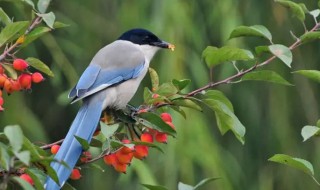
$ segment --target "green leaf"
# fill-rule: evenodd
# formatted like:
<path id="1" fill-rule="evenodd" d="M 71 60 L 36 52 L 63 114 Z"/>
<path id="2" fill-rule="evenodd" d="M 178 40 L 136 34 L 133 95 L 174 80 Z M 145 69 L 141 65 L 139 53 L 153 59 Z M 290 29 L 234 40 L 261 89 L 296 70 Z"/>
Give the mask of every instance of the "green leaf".
<path id="1" fill-rule="evenodd" d="M 297 17 L 301 22 L 304 22 L 305 18 L 305 14 L 303 8 L 298 4 L 291 1 L 285 0 L 275 0 L 275 2 L 276 2 L 283 6 L 287 8 L 289 8 L 293 15 Z"/>
<path id="2" fill-rule="evenodd" d="M 38 9 L 40 13 L 45 13 L 51 1 L 52 0 L 39 0 L 37 4 Z"/>
<path id="3" fill-rule="evenodd" d="M 191 99 L 176 99 L 172 101 L 173 104 L 179 106 L 186 107 L 194 109 L 198 111 L 202 111 L 202 108 L 196 103 Z"/>
<path id="4" fill-rule="evenodd" d="M 211 99 L 217 100 L 221 102 L 227 106 L 230 110 L 231 112 L 235 112 L 234 111 L 231 101 L 220 91 L 218 90 L 208 90 L 207 92 L 206 90 L 205 96 L 206 98 Z"/>
<path id="5" fill-rule="evenodd" d="M 44 163 L 46 173 L 48 176 L 49 177 L 58 184 L 59 184 L 59 179 L 55 170 L 51 167 L 49 162 L 42 162 L 43 165 Z"/>
<path id="6" fill-rule="evenodd" d="M 76 139 L 81 145 L 84 151 L 88 150 L 90 147 L 90 146 L 87 140 L 84 139 L 80 137 L 75 135 L 74 137 L 76 138 Z"/>
<path id="7" fill-rule="evenodd" d="M 0 162 L 1 168 L 6 169 L 4 170 L 8 171 L 10 167 L 10 158 L 11 158 L 9 154 L 8 153 L 7 149 L 3 146 L 0 146 Z"/>
<path id="8" fill-rule="evenodd" d="M 57 21 L 55 23 L 54 21 L 53 28 L 56 29 L 67 27 L 70 26 L 70 25 Z"/>
<path id="9" fill-rule="evenodd" d="M 101 166 L 97 164 L 92 163 L 86 166 L 93 169 L 96 169 L 102 172 L 106 172 L 105 171 L 103 168 L 102 166 L 101 168 Z"/>
<path id="10" fill-rule="evenodd" d="M 24 171 L 32 178 L 32 179 L 34 183 L 35 188 L 38 190 L 44 190 L 43 184 L 45 183 L 46 177 L 46 176 L 41 170 L 33 168 L 29 168 Z"/>
<path id="11" fill-rule="evenodd" d="M 179 80 L 173 79 L 172 82 L 173 85 L 177 87 L 176 88 L 180 89 L 178 90 L 180 91 L 187 87 L 190 83 L 192 81 L 189 79 L 185 79 Z"/>
<path id="12" fill-rule="evenodd" d="M 274 162 L 283 164 L 299 170 L 304 172 L 304 173 L 308 174 L 312 176 L 314 175 L 314 172 L 312 164 L 306 160 L 298 158 L 295 158 L 288 155 L 282 154 L 275 154 L 275 155 L 267 160 L 272 161 Z"/>
<path id="13" fill-rule="evenodd" d="M 161 132 L 164 132 L 173 136 L 177 135 L 176 134 L 176 131 L 173 129 L 167 124 L 156 114 L 148 112 L 144 113 L 139 114 L 135 119 L 138 120 L 136 121 L 150 128 L 155 129 Z"/>
<path id="14" fill-rule="evenodd" d="M 159 78 L 157 72 L 153 69 L 149 67 L 149 71 L 150 77 L 151 78 L 152 90 L 155 91 L 159 88 Z"/>
<path id="15" fill-rule="evenodd" d="M 291 73 L 296 73 L 304 76 L 312 80 L 320 83 L 320 71 L 316 70 L 297 70 L 299 71 L 295 71 Z"/>
<path id="16" fill-rule="evenodd" d="M 102 142 L 99 140 L 95 138 L 92 138 L 90 144 L 90 146 L 95 147 L 101 147 L 102 146 Z"/>
<path id="17" fill-rule="evenodd" d="M 311 15 L 316 19 L 320 14 L 320 9 L 316 9 L 314 10 L 309 12 L 310 16 Z"/>
<path id="18" fill-rule="evenodd" d="M 250 80 L 259 81 L 271 82 L 273 83 L 285 85 L 289 86 L 293 86 L 293 85 L 283 78 L 277 73 L 273 71 L 267 70 L 263 70 L 259 71 L 255 71 L 248 73 L 241 78 L 241 80 L 246 81 Z"/>
<path id="19" fill-rule="evenodd" d="M 51 71 L 49 67 L 40 60 L 36 58 L 30 57 L 26 59 L 26 60 L 30 66 L 48 75 L 49 76 L 53 77 L 54 75 L 52 71 Z"/>
<path id="20" fill-rule="evenodd" d="M 0 6 L 0 22 L 4 23 L 6 25 L 10 24 L 11 23 L 12 23 L 11 19 L 9 17 Z"/>
<path id="21" fill-rule="evenodd" d="M 148 103 L 152 98 L 153 93 L 151 92 L 149 88 L 145 87 L 144 89 L 143 98 L 145 103 Z"/>
<path id="22" fill-rule="evenodd" d="M 320 39 L 320 32 L 318 31 L 314 32 L 308 32 L 302 35 L 300 38 L 302 44 L 314 41 L 315 40 L 316 40 Z"/>
<path id="23" fill-rule="evenodd" d="M 17 152 L 21 150 L 23 143 L 23 139 L 24 137 L 21 128 L 17 125 L 13 125 L 9 126 L 6 126 L 4 129 L 4 133 L 8 139 L 10 144 L 15 152 Z"/>
<path id="24" fill-rule="evenodd" d="M 195 187 L 194 185 L 194 190 L 198 189 L 198 188 L 203 186 L 209 183 L 218 179 L 221 179 L 219 178 L 208 178 L 201 180 Z"/>
<path id="25" fill-rule="evenodd" d="M 140 184 L 150 190 L 169 190 L 165 187 L 156 185 L 142 184 Z"/>
<path id="26" fill-rule="evenodd" d="M 23 148 L 30 151 L 30 153 L 32 158 L 37 160 L 41 159 L 42 156 L 40 154 L 37 148 L 38 147 L 33 144 L 25 137 L 23 143 Z"/>
<path id="27" fill-rule="evenodd" d="M 15 69 L 12 69 L 14 68 L 10 65 L 2 64 L 3 68 L 7 71 L 9 76 L 13 79 L 17 79 L 18 77 L 18 75 Z"/>
<path id="28" fill-rule="evenodd" d="M 194 187 L 187 184 L 185 184 L 181 182 L 179 182 L 178 185 L 178 190 L 194 190 Z"/>
<path id="29" fill-rule="evenodd" d="M 265 26 L 261 25 L 256 25 L 252 26 L 239 26 L 234 29 L 231 33 L 229 39 L 238 37 L 247 36 L 253 36 L 262 37 L 270 41 L 271 43 L 272 39 L 272 36 L 270 32 Z"/>
<path id="30" fill-rule="evenodd" d="M 1 31 L 0 36 L 0 47 L 4 45 L 5 43 L 10 42 L 15 39 L 24 34 L 24 33 L 29 25 L 29 22 L 27 21 L 19 21 L 21 22 L 16 22 L 10 23 Z"/>
<path id="31" fill-rule="evenodd" d="M 250 51 L 243 49 L 227 46 L 226 46 L 219 48 L 209 46 L 203 51 L 202 56 L 206 63 L 210 68 L 220 64 L 224 62 L 238 61 L 242 60 L 243 61 L 254 59 L 254 57 L 252 53 Z"/>
<path id="32" fill-rule="evenodd" d="M 55 16 L 53 12 L 48 12 L 50 13 L 43 14 L 37 13 L 37 14 L 40 18 L 41 16 L 44 22 L 45 22 L 48 27 L 53 28 L 55 27 L 53 27 L 55 20 Z"/>
<path id="33" fill-rule="evenodd" d="M 119 126 L 119 124 L 108 125 L 103 122 L 100 122 L 101 130 L 101 131 L 106 138 L 108 138 L 112 137 L 117 130 L 118 130 Z"/>
<path id="34" fill-rule="evenodd" d="M 228 131 L 231 130 L 239 141 L 240 141 L 243 145 L 245 141 L 244 138 L 245 132 L 245 128 L 242 124 L 234 114 L 229 108 L 227 105 L 220 101 L 208 98 L 203 100 L 215 113 L 217 118 L 217 123 L 221 133 L 224 134 Z"/>
<path id="35" fill-rule="evenodd" d="M 74 188 L 71 184 L 67 183 L 65 183 L 62 188 L 62 190 L 76 190 L 76 188 Z"/>
<path id="36" fill-rule="evenodd" d="M 302 129 L 301 134 L 303 138 L 303 141 L 305 141 L 312 137 L 316 135 L 319 135 L 320 131 L 320 128 L 315 126 L 304 126 Z"/>
<path id="37" fill-rule="evenodd" d="M 316 126 L 320 128 L 320 119 L 319 119 L 316 124 Z"/>
<path id="38" fill-rule="evenodd" d="M 29 33 L 29 34 L 25 36 L 25 39 L 22 45 L 21 46 L 21 47 L 25 47 L 32 42 L 43 35 L 49 32 L 50 30 L 51 32 L 51 29 L 47 27 L 38 27 L 34 29 Z"/>
<path id="39" fill-rule="evenodd" d="M 155 93 L 156 93 L 162 96 L 168 96 L 176 94 L 178 91 L 178 89 L 170 82 L 166 82 L 168 83 L 164 83 L 161 85 L 159 87 L 156 91 Z"/>
<path id="40" fill-rule="evenodd" d="M 269 47 L 267 46 L 257 46 L 256 48 L 255 46 L 255 51 L 257 55 L 261 55 L 263 53 L 267 53 L 265 52 L 270 53 Z"/>
<path id="41" fill-rule="evenodd" d="M 34 4 L 32 0 L 20 0 L 23 2 L 29 5 L 34 9 L 35 8 Z"/>
<path id="42" fill-rule="evenodd" d="M 33 186 L 26 181 L 16 176 L 12 177 L 13 180 L 14 181 L 20 185 L 24 190 L 35 190 Z"/>
<path id="43" fill-rule="evenodd" d="M 269 48 L 270 52 L 278 58 L 283 62 L 290 68 L 291 68 L 292 59 L 292 55 L 291 50 L 287 47 L 283 45 L 279 44 L 273 44 L 275 45 L 270 45 Z"/>
<path id="44" fill-rule="evenodd" d="M 14 153 L 17 158 L 23 163 L 28 166 L 30 163 L 30 156 L 31 158 L 30 153 L 29 151 L 22 151 L 20 152 L 16 152 Z"/>
<path id="45" fill-rule="evenodd" d="M 186 119 L 186 114 L 184 110 L 182 109 L 180 108 L 182 107 L 176 106 L 170 106 L 171 109 L 178 113 L 183 117 Z"/>

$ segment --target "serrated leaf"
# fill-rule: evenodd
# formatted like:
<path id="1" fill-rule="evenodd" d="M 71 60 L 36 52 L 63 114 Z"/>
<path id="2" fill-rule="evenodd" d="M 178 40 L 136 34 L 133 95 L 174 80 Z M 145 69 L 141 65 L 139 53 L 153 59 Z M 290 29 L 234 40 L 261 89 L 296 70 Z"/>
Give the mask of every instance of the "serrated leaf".
<path id="1" fill-rule="evenodd" d="M 251 36 L 262 37 L 270 41 L 272 41 L 272 36 L 270 32 L 265 26 L 261 25 L 255 25 L 253 26 L 239 26 L 234 29 L 231 33 L 229 39 L 238 37 L 247 36 Z"/>
<path id="2" fill-rule="evenodd" d="M 12 177 L 13 180 L 14 181 L 20 185 L 24 190 L 35 190 L 33 186 L 26 181 L 16 176 Z"/>
<path id="3" fill-rule="evenodd" d="M 275 0 L 275 2 L 276 2 L 283 6 L 287 8 L 289 8 L 289 9 L 292 13 L 295 16 L 302 22 L 304 22 L 305 18 L 305 14 L 303 8 L 298 4 L 291 1 L 285 0 Z"/>
<path id="4" fill-rule="evenodd" d="M 8 171 L 10 167 L 10 158 L 11 158 L 6 148 L 2 146 L 0 146 L 0 162 L 1 168 L 6 169 L 4 170 Z"/>
<path id="5" fill-rule="evenodd" d="M 0 47 L 1 47 L 5 44 L 12 41 L 13 40 L 24 34 L 24 33 L 29 25 L 29 21 L 19 21 L 21 22 L 16 22 L 10 23 L 1 31 L 0 36 Z"/>
<path id="6" fill-rule="evenodd" d="M 13 125 L 9 126 L 6 126 L 4 129 L 4 133 L 8 139 L 10 144 L 15 152 L 17 152 L 21 150 L 23 143 L 23 139 L 24 137 L 21 128 L 17 125 Z"/>
<path id="7" fill-rule="evenodd" d="M 309 12 L 310 16 L 311 15 L 316 19 L 320 14 L 320 9 L 316 9 L 314 10 Z"/>
<path id="8" fill-rule="evenodd" d="M 54 21 L 53 28 L 56 29 L 67 27 L 70 26 L 70 25 L 57 21 L 55 23 Z"/>
<path id="9" fill-rule="evenodd" d="M 320 32 L 318 31 L 314 32 L 308 32 L 304 34 L 300 37 L 301 43 L 306 43 L 311 42 L 315 40 L 319 40 L 320 38 Z"/>
<path id="10" fill-rule="evenodd" d="M 12 23 L 11 19 L 9 17 L 0 6 L 0 22 L 4 23 L 6 25 L 10 24 L 11 23 Z"/>
<path id="11" fill-rule="evenodd" d="M 81 145 L 84 151 L 88 150 L 90 147 L 90 146 L 87 140 L 84 139 L 80 137 L 75 135 L 74 137 L 76 138 L 76 139 Z"/>
<path id="12" fill-rule="evenodd" d="M 279 84 L 290 86 L 294 86 L 286 80 L 277 73 L 273 71 L 267 70 L 262 70 L 260 71 L 255 71 L 248 73 L 241 78 L 241 80 L 246 81 L 252 80 L 255 81 L 261 81 L 270 82 L 274 83 Z"/>
<path id="13" fill-rule="evenodd" d="M 140 123 L 150 128 L 155 129 L 161 132 L 164 132 L 170 135 L 174 136 L 176 135 L 176 131 L 173 129 L 167 124 L 156 114 L 148 112 L 144 113 L 142 113 L 137 116 L 136 117 L 135 119 Z"/>
<path id="14" fill-rule="evenodd" d="M 28 166 L 30 163 L 30 157 L 31 159 L 30 152 L 28 151 L 23 151 L 19 152 L 14 152 L 15 156 L 23 163 Z"/>
<path id="15" fill-rule="evenodd" d="M 43 14 L 37 13 L 38 16 L 41 17 L 48 27 L 53 28 L 55 27 L 53 27 L 55 20 L 55 16 L 53 12 L 48 12 L 50 13 Z"/>
<path id="16" fill-rule="evenodd" d="M 169 190 L 165 187 L 156 185 L 142 184 L 140 184 L 150 190 Z"/>
<path id="17" fill-rule="evenodd" d="M 41 170 L 32 168 L 29 168 L 25 170 L 25 174 L 26 172 L 32 179 L 34 183 L 35 188 L 38 190 L 44 190 L 44 185 L 43 187 L 44 182 L 45 184 L 46 176 Z"/>
<path id="18" fill-rule="evenodd" d="M 102 122 L 100 122 L 101 130 L 101 131 L 106 138 L 108 138 L 112 137 L 117 130 L 118 130 L 119 126 L 119 124 L 108 125 Z"/>
<path id="19" fill-rule="evenodd" d="M 179 182 L 178 185 L 178 190 L 194 190 L 194 187 L 190 185 L 182 183 L 183 182 Z"/>
<path id="20" fill-rule="evenodd" d="M 274 162 L 283 164 L 299 170 L 304 172 L 304 173 L 308 174 L 312 176 L 314 175 L 314 172 L 312 164 L 308 161 L 303 159 L 291 157 L 291 156 L 283 154 L 275 154 L 275 155 L 268 159 L 268 161 L 272 161 Z"/>
<path id="21" fill-rule="evenodd" d="M 156 91 L 159 87 L 159 78 L 157 72 L 153 69 L 149 67 L 149 73 L 151 80 L 152 87 L 152 91 Z"/>
<path id="22" fill-rule="evenodd" d="M 224 62 L 238 61 L 242 60 L 243 61 L 250 60 L 254 58 L 253 54 L 250 51 L 243 49 L 227 46 L 226 46 L 219 48 L 209 46 L 203 51 L 202 56 L 206 63 L 210 68 L 220 64 Z"/>
<path id="23" fill-rule="evenodd" d="M 54 75 L 53 73 L 47 65 L 40 60 L 36 58 L 30 57 L 26 59 L 26 60 L 30 66 L 48 75 L 49 76 L 53 77 Z"/>
<path id="24" fill-rule="evenodd" d="M 168 96 L 176 94 L 178 91 L 178 89 L 170 82 L 166 82 L 168 83 L 163 83 L 161 86 L 160 84 L 159 88 L 154 92 L 162 96 Z"/>
<path id="25" fill-rule="evenodd" d="M 47 27 L 38 27 L 34 29 L 29 33 L 29 34 L 25 36 L 25 39 L 22 45 L 21 46 L 21 47 L 25 47 L 32 42 L 43 35 L 49 32 L 50 30 L 51 32 L 51 29 Z"/>
<path id="26" fill-rule="evenodd" d="M 275 45 L 270 45 L 269 48 L 270 52 L 278 58 L 283 62 L 290 68 L 291 68 L 292 59 L 292 55 L 291 50 L 287 47 L 283 45 L 279 44 L 273 44 Z"/>
<path id="27" fill-rule="evenodd" d="M 245 132 L 245 128 L 242 124 L 234 114 L 228 107 L 227 105 L 220 101 L 212 99 L 206 98 L 208 99 L 203 99 L 203 102 L 207 104 L 215 113 L 217 118 L 217 123 L 219 128 L 222 135 L 226 133 L 227 131 L 231 130 L 239 141 L 240 141 L 243 145 L 245 141 L 244 138 Z"/>
<path id="28" fill-rule="evenodd" d="M 172 101 L 173 104 L 179 106 L 186 107 L 194 109 L 198 111 L 202 111 L 202 108 L 196 103 L 190 99 L 176 99 Z"/>
<path id="29" fill-rule="evenodd" d="M 195 187 L 194 185 L 194 190 L 198 189 L 198 188 L 203 186 L 209 183 L 218 179 L 221 179 L 219 178 L 208 178 L 201 180 Z"/>
<path id="30" fill-rule="evenodd" d="M 10 78 L 15 79 L 17 79 L 18 75 L 15 69 L 12 69 L 14 68 L 10 65 L 2 64 L 3 67 L 7 72 L 10 77 Z"/>
<path id="31" fill-rule="evenodd" d="M 296 73 L 304 76 L 312 80 L 320 83 L 320 71 L 316 70 L 297 70 L 299 71 L 295 71 L 291 73 Z"/>
<path id="32" fill-rule="evenodd" d="M 40 13 L 45 13 L 51 1 L 52 0 L 39 0 L 37 4 L 38 9 Z"/>
<path id="33" fill-rule="evenodd" d="M 189 79 L 185 79 L 179 80 L 173 79 L 172 82 L 172 84 L 178 88 L 179 90 L 180 91 L 187 87 L 190 83 L 192 81 Z"/>
<path id="34" fill-rule="evenodd" d="M 304 126 L 302 129 L 301 134 L 303 138 L 303 141 L 305 141 L 314 136 L 319 134 L 320 130 L 320 128 L 315 126 Z"/>

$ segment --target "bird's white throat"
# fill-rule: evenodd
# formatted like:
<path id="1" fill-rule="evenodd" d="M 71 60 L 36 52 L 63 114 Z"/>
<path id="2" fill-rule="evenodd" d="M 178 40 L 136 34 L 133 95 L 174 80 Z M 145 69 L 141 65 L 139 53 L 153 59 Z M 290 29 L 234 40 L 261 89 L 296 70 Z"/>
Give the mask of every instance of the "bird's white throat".
<path id="1" fill-rule="evenodd" d="M 136 46 L 140 46 L 139 47 L 144 54 L 147 60 L 150 62 L 153 57 L 155 54 L 160 48 L 155 46 L 145 45 L 138 45 Z"/>

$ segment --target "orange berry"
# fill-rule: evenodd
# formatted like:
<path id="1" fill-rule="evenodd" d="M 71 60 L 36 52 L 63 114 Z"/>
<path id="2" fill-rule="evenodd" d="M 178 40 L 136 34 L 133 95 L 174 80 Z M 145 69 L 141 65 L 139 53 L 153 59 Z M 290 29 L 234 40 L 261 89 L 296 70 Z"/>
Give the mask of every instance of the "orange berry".
<path id="1" fill-rule="evenodd" d="M 166 133 L 158 132 L 155 136 L 156 141 L 160 143 L 167 143 L 167 134 Z"/>
<path id="2" fill-rule="evenodd" d="M 149 133 L 145 133 L 141 134 L 141 137 L 140 138 L 142 142 L 146 142 L 151 143 L 153 142 L 153 136 Z"/>
<path id="3" fill-rule="evenodd" d="M 131 153 L 124 154 L 120 151 L 118 151 L 114 154 L 116 155 L 116 160 L 117 158 L 118 163 L 123 164 L 130 164 L 132 160 L 133 156 L 133 155 L 132 151 Z"/>
<path id="4" fill-rule="evenodd" d="M 13 91 L 19 91 L 21 88 L 19 81 L 15 80 L 10 81 L 12 82 L 12 86 L 11 87 Z"/>
<path id="5" fill-rule="evenodd" d="M 148 154 L 148 147 L 143 145 L 139 145 L 135 146 L 135 151 L 133 152 L 133 156 L 138 159 L 144 159 Z"/>
<path id="6" fill-rule="evenodd" d="M 152 97 L 153 98 L 155 99 L 160 97 L 159 94 L 153 94 Z"/>
<path id="7" fill-rule="evenodd" d="M 166 124 L 167 124 L 173 129 L 175 129 L 175 127 L 173 123 L 172 122 L 168 122 L 167 120 Z"/>
<path id="8" fill-rule="evenodd" d="M 170 114 L 165 112 L 161 114 L 160 117 L 161 117 L 163 121 L 168 122 L 172 122 L 172 118 Z"/>
<path id="9" fill-rule="evenodd" d="M 4 83 L 4 85 L 3 86 L 7 93 L 10 94 L 13 92 L 12 83 L 10 79 L 7 79 Z"/>
<path id="10" fill-rule="evenodd" d="M 128 164 L 123 164 L 116 162 L 117 163 L 113 164 L 114 169 L 118 172 L 122 173 L 126 173 L 127 165 Z"/>
<path id="11" fill-rule="evenodd" d="M 32 74 L 32 81 L 35 83 L 39 83 L 43 81 L 44 79 L 44 78 L 41 73 L 37 72 L 36 72 Z"/>
<path id="12" fill-rule="evenodd" d="M 21 87 L 23 89 L 30 89 L 31 87 L 32 76 L 29 74 L 23 73 L 25 74 L 21 74 L 18 79 Z"/>
<path id="13" fill-rule="evenodd" d="M 34 185 L 34 183 L 31 177 L 27 174 L 23 174 L 19 177 L 22 179 L 29 183 L 29 184 Z"/>
<path id="14" fill-rule="evenodd" d="M 104 156 L 103 161 L 104 159 L 104 162 L 108 165 L 112 165 L 116 163 L 117 159 L 116 160 L 116 155 L 114 154 L 111 154 Z"/>
<path id="15" fill-rule="evenodd" d="M 74 168 L 71 173 L 70 178 L 74 180 L 79 180 L 81 178 L 81 174 L 79 169 L 75 168 Z"/>
<path id="16" fill-rule="evenodd" d="M 124 146 L 118 151 L 120 151 L 124 154 L 130 153 L 134 151 L 134 146 L 130 147 Z M 127 139 L 123 139 L 122 142 L 125 144 L 130 144 L 131 142 L 131 141 Z"/>
<path id="17" fill-rule="evenodd" d="M 3 88 L 4 86 L 5 81 L 7 80 L 7 76 L 4 74 L 0 74 L 0 88 Z"/>
<path id="18" fill-rule="evenodd" d="M 51 153 L 53 154 L 57 154 L 58 150 L 59 152 L 60 146 L 61 145 L 53 145 L 51 148 Z"/>
<path id="19" fill-rule="evenodd" d="M 13 67 L 14 69 L 19 71 L 23 71 L 29 66 L 27 62 L 25 60 L 21 59 L 15 59 L 13 62 Z"/>
<path id="20" fill-rule="evenodd" d="M 88 151 L 84 151 L 81 156 L 80 161 L 84 163 L 85 163 L 92 159 L 92 156 L 90 152 Z"/>

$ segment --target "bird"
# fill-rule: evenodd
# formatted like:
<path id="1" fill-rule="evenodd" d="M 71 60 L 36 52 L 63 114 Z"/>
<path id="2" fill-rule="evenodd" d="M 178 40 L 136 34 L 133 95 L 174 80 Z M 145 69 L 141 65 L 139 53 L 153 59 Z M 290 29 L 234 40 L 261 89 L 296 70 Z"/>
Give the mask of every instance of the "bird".
<path id="1" fill-rule="evenodd" d="M 72 99 L 72 103 L 82 100 L 82 104 L 59 150 L 53 159 L 56 161 L 51 163 L 51 167 L 55 170 L 59 180 L 59 185 L 51 178 L 48 176 L 44 186 L 46 190 L 56 190 L 61 189 L 70 175 L 72 170 L 75 166 L 77 161 L 82 153 L 83 149 L 76 137 L 80 137 L 90 143 L 93 135 L 99 123 L 102 111 L 108 108 L 120 110 L 125 109 L 128 103 L 132 98 L 136 92 L 141 82 L 148 70 L 150 62 L 159 49 L 169 49 L 174 50 L 175 46 L 172 44 L 164 41 L 148 30 L 140 28 L 136 28 L 124 32 L 118 39 L 99 50 L 95 55 L 88 66 L 82 74 L 73 89 L 69 93 L 68 97 Z M 67 165 L 62 164 L 63 162 Z"/>

